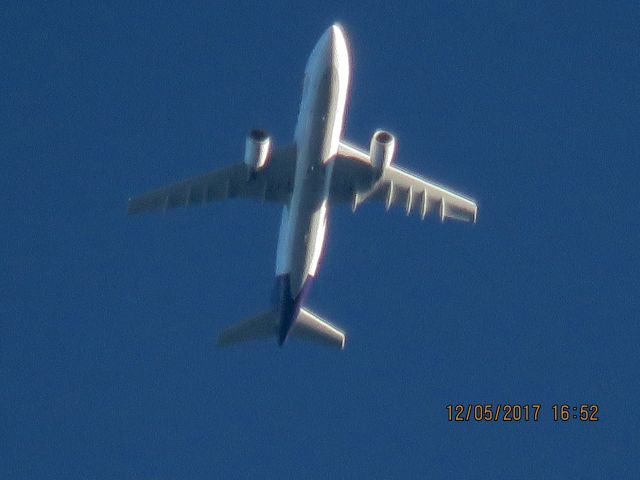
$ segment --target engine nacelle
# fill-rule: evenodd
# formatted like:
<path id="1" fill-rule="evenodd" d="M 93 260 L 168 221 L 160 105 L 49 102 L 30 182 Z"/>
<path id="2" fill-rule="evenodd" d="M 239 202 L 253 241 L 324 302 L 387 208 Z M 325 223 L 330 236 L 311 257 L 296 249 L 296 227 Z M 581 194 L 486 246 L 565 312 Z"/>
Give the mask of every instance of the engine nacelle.
<path id="1" fill-rule="evenodd" d="M 389 132 L 382 130 L 378 130 L 373 133 L 370 145 L 370 159 L 374 170 L 378 177 L 382 175 L 384 169 L 390 165 L 394 158 L 395 150 L 395 137 Z"/>
<path id="2" fill-rule="evenodd" d="M 259 170 L 265 166 L 271 153 L 271 140 L 268 134 L 264 130 L 254 129 L 248 135 L 246 139 L 245 146 L 244 163 L 253 171 Z"/>

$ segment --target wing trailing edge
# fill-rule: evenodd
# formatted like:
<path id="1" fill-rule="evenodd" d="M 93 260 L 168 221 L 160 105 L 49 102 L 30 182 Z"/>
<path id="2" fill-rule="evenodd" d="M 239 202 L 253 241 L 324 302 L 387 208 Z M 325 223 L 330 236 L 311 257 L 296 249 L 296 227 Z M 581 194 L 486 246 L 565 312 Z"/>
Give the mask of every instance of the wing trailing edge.
<path id="1" fill-rule="evenodd" d="M 259 170 L 254 171 L 243 162 L 237 163 L 145 193 L 129 199 L 128 206 L 128 214 L 146 213 L 154 211 L 165 211 L 173 208 L 199 206 L 211 202 L 221 201 L 233 198 L 248 198 L 262 201 L 286 204 L 290 198 L 294 182 L 296 155 L 295 145 L 291 145 L 273 151 L 267 164 Z"/>
<path id="2" fill-rule="evenodd" d="M 408 216 L 415 212 L 423 219 L 432 212 L 437 214 L 441 221 L 448 219 L 476 223 L 478 206 L 475 201 L 402 168 L 391 164 L 385 168 L 381 177 L 376 176 L 367 151 L 345 141 L 341 141 L 334 163 L 333 180 L 330 199 L 333 203 L 350 203 L 354 211 L 361 204 L 375 200 L 383 203 L 387 210 L 396 205 L 401 206 Z"/>

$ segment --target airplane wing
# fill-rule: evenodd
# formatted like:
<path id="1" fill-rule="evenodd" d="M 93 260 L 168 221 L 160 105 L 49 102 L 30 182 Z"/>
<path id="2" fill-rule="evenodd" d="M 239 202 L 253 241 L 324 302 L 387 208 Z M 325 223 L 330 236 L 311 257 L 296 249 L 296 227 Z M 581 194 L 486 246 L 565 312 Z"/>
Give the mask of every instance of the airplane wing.
<path id="1" fill-rule="evenodd" d="M 152 191 L 143 194 L 129 199 L 128 214 L 145 213 L 157 210 L 165 211 L 170 208 L 202 205 L 207 202 L 220 201 L 230 198 L 252 198 L 264 201 L 283 203 L 288 202 L 293 188 L 295 169 L 296 150 L 294 145 L 274 150 L 266 166 L 254 173 L 242 162 L 238 163 Z"/>
<path id="2" fill-rule="evenodd" d="M 422 218 L 436 209 L 441 220 L 448 218 L 475 223 L 477 215 L 477 206 L 475 202 L 406 170 L 392 165 L 386 168 L 380 178 L 376 180 L 367 151 L 341 141 L 337 156 L 334 161 L 333 182 L 331 188 L 331 201 L 336 202 L 351 203 L 353 211 L 361 204 L 370 200 L 378 200 L 384 203 L 387 209 L 394 205 L 402 205 L 408 215 L 413 212 L 419 213 Z"/>

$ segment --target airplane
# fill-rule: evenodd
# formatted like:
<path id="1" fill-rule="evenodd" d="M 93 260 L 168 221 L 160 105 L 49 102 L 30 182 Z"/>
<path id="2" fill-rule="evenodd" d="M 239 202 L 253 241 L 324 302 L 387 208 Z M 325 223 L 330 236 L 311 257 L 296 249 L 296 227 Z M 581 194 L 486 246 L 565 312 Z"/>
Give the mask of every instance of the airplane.
<path id="1" fill-rule="evenodd" d="M 281 347 L 290 336 L 343 349 L 345 345 L 345 333 L 303 306 L 309 291 L 312 279 L 316 276 L 325 238 L 328 212 L 332 205 L 349 203 L 354 211 L 365 202 L 381 201 L 387 210 L 393 205 L 403 205 L 407 215 L 417 212 L 423 220 L 428 213 L 437 211 L 442 222 L 447 218 L 476 223 L 477 207 L 475 202 L 393 164 L 396 142 L 394 135 L 384 130 L 376 130 L 371 138 L 368 150 L 343 140 L 344 115 L 347 103 L 350 72 L 350 56 L 344 31 L 339 24 L 333 24 L 323 34 L 313 49 L 305 68 L 302 98 L 292 145 L 275 148 L 268 133 L 259 129 L 251 130 L 246 138 L 243 161 L 129 199 L 128 213 L 133 214 L 198 205 L 233 198 L 247 198 L 283 204 L 276 257 L 275 282 L 271 307 L 259 314 L 223 330 L 218 336 L 217 345 L 227 346 L 251 340 L 274 338 Z"/>

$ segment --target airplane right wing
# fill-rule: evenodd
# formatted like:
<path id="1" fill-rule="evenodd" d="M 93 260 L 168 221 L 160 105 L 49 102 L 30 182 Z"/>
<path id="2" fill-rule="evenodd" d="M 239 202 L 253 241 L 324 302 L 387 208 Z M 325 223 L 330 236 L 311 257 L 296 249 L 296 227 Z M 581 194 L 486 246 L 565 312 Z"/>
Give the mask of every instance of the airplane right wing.
<path id="1" fill-rule="evenodd" d="M 338 154 L 334 161 L 333 181 L 331 189 L 331 200 L 335 202 L 351 203 L 353 210 L 366 201 L 375 200 L 383 202 L 388 210 L 393 205 L 402 205 L 408 215 L 412 212 L 419 212 L 422 218 L 437 208 L 441 220 L 448 218 L 475 223 L 477 215 L 477 206 L 475 202 L 406 170 L 392 165 L 387 167 L 380 178 L 376 180 L 368 153 L 360 148 L 341 142 Z"/>
<path id="2" fill-rule="evenodd" d="M 292 191 L 295 172 L 296 149 L 294 145 L 278 149 L 274 149 L 266 166 L 258 171 L 253 172 L 242 162 L 238 163 L 152 191 L 143 194 L 129 199 L 128 214 L 143 213 L 159 210 L 165 211 L 170 208 L 200 205 L 208 202 L 224 200 L 230 198 L 252 198 L 264 201 L 283 203 L 288 202 Z"/>

